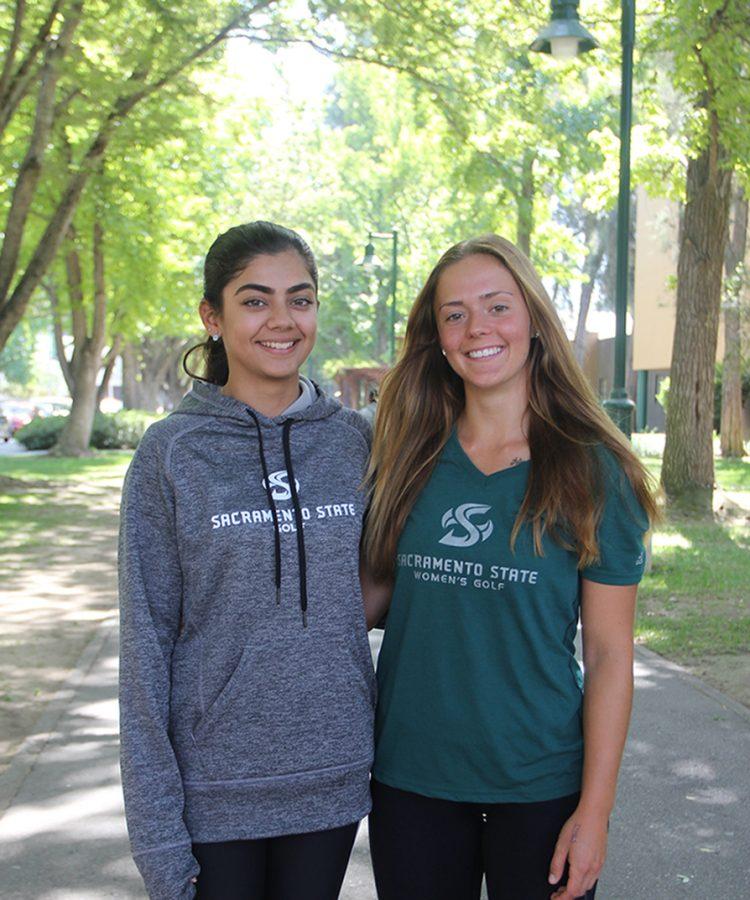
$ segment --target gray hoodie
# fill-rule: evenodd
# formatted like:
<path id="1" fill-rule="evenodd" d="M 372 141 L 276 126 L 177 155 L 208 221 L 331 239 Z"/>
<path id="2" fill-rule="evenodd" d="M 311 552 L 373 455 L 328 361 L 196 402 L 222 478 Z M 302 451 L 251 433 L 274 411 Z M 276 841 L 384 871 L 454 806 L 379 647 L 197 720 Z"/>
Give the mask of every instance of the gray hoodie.
<path id="1" fill-rule="evenodd" d="M 121 766 L 130 844 L 152 900 L 173 900 L 195 896 L 191 879 L 199 870 L 190 843 L 248 839 L 329 829 L 359 820 L 370 810 L 368 774 L 372 758 L 374 680 L 358 577 L 358 551 L 365 500 L 361 487 L 368 453 L 368 427 L 358 414 L 319 393 L 308 408 L 270 419 L 206 384 L 196 383 L 175 412 L 148 429 L 134 457 L 124 484 L 120 540 L 121 645 Z"/>

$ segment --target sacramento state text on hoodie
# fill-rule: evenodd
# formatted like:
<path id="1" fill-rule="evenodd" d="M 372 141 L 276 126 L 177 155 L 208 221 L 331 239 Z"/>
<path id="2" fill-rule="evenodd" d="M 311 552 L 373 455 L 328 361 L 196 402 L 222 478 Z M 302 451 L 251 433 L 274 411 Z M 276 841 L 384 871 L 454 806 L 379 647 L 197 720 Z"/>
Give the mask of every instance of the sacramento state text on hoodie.
<path id="1" fill-rule="evenodd" d="M 372 759 L 374 680 L 358 578 L 358 551 L 364 503 L 362 484 L 368 452 L 368 427 L 358 414 L 319 393 L 308 409 L 269 419 L 208 385 L 197 383 L 172 415 L 148 428 L 133 460 L 124 486 L 120 542 L 121 644 L 121 761 L 127 820 L 133 853 L 152 900 L 172 900 L 195 895 L 189 879 L 199 871 L 190 842 L 216 842 L 323 830 L 354 822 L 369 812 L 368 774 Z"/>

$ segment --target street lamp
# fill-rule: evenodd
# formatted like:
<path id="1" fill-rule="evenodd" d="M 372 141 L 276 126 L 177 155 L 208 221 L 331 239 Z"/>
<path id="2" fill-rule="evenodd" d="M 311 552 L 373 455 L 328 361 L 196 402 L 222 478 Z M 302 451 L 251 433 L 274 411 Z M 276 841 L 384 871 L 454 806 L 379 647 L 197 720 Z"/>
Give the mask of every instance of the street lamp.
<path id="1" fill-rule="evenodd" d="M 629 438 L 631 432 L 634 404 L 628 396 L 625 385 L 626 337 L 630 216 L 630 144 L 632 113 L 632 68 L 635 33 L 635 0 L 621 0 L 621 24 L 622 64 L 620 118 L 620 152 L 615 299 L 616 327 L 613 387 L 609 398 L 604 401 L 604 406 L 611 418 Z M 565 40 L 561 53 L 573 56 L 598 46 L 593 38 L 578 22 L 578 0 L 551 0 L 552 22 L 540 34 L 531 46 L 532 50 L 555 53 L 553 41 Z"/>
<path id="2" fill-rule="evenodd" d="M 356 264 L 369 269 L 384 268 L 384 264 L 376 255 L 373 241 L 379 239 L 386 239 L 392 241 L 391 274 L 391 283 L 390 292 L 391 296 L 389 330 L 389 350 L 391 366 L 395 361 L 395 338 L 398 261 L 398 230 L 394 228 L 385 232 L 369 232 L 363 258 Z"/>

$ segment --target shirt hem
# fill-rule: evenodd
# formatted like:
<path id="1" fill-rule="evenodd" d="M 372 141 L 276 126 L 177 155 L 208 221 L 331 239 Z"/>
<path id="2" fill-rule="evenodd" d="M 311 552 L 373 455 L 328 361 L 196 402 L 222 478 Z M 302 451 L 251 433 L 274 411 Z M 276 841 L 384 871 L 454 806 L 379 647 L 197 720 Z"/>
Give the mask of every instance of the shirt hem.
<path id="1" fill-rule="evenodd" d="M 374 768 L 372 774 L 374 779 L 390 787 L 433 798 L 466 803 L 525 803 L 542 802 L 568 796 L 581 790 L 581 777 L 575 777 L 565 781 L 560 781 L 546 789 L 535 791 L 528 788 L 517 788 L 476 792 L 446 789 L 404 779 L 397 776 L 393 777 Z"/>

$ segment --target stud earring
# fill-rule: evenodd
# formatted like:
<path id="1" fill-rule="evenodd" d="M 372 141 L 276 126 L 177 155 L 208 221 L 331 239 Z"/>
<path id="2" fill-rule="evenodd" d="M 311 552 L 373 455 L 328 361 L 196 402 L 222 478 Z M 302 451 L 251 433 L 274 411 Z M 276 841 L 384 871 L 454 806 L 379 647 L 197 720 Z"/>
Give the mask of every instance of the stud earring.
<path id="1" fill-rule="evenodd" d="M 446 356 L 446 350 L 443 348 L 441 348 L 441 352 L 443 356 Z"/>
<path id="2" fill-rule="evenodd" d="M 540 338 L 538 337 L 540 336 L 539 331 L 537 331 L 532 335 L 532 339 Z"/>
<path id="3" fill-rule="evenodd" d="M 213 333 L 212 332 L 211 337 L 214 342 L 218 342 L 222 336 L 218 333 Z"/>

